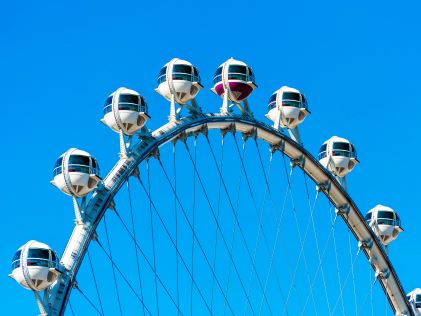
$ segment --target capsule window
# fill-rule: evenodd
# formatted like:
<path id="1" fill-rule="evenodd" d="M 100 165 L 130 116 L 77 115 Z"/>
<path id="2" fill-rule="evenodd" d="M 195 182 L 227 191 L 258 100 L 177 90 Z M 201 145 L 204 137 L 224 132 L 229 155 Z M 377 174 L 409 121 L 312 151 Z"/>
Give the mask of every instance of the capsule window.
<path id="1" fill-rule="evenodd" d="M 349 143 L 343 142 L 337 142 L 333 143 L 333 149 L 344 150 L 349 151 L 350 149 Z"/>
<path id="2" fill-rule="evenodd" d="M 230 65 L 228 71 L 229 73 L 246 74 L 247 74 L 247 68 L 246 66 L 238 65 Z"/>
<path id="3" fill-rule="evenodd" d="M 58 167 L 62 165 L 62 163 L 63 157 L 60 157 L 56 162 L 55 167 Z"/>
<path id="4" fill-rule="evenodd" d="M 181 73 L 192 74 L 192 66 L 188 65 L 179 64 L 175 64 L 173 67 L 173 73 Z"/>
<path id="5" fill-rule="evenodd" d="M 319 160 L 325 158 L 327 155 L 327 151 L 326 153 L 327 148 L 327 144 L 324 144 L 320 147 L 318 156 Z"/>
<path id="6" fill-rule="evenodd" d="M 378 211 L 377 216 L 377 224 L 382 225 L 395 225 L 395 214 L 394 212 L 386 211 Z"/>
<path id="7" fill-rule="evenodd" d="M 56 161 L 55 166 L 53 172 L 54 176 L 55 176 L 62 173 L 62 163 L 63 157 L 61 157 Z"/>
<path id="8" fill-rule="evenodd" d="M 20 259 L 21 251 L 22 250 L 18 250 L 13 257 L 12 261 L 15 261 Z"/>
<path id="9" fill-rule="evenodd" d="M 158 76 L 159 77 L 166 74 L 167 67 L 165 65 L 163 68 L 162 67 L 159 73 Z"/>
<path id="10" fill-rule="evenodd" d="M 276 103 L 277 93 L 275 93 L 270 97 L 268 105 L 268 111 L 269 111 L 274 108 L 276 107 Z"/>
<path id="11" fill-rule="evenodd" d="M 223 66 L 219 67 L 216 71 L 214 75 L 214 79 L 213 80 L 214 84 L 218 83 L 218 82 L 222 81 L 222 71 L 223 67 L 221 67 Z"/>
<path id="12" fill-rule="evenodd" d="M 13 261 L 12 264 L 12 270 L 16 269 L 16 268 L 20 267 L 20 260 L 15 260 L 17 261 Z"/>
<path id="13" fill-rule="evenodd" d="M 49 259 L 33 259 L 31 258 L 27 260 L 27 266 L 37 266 L 48 267 L 50 266 L 49 261 Z"/>
<path id="14" fill-rule="evenodd" d="M 300 96 L 300 94 L 299 93 L 291 92 L 284 92 L 282 96 L 282 100 L 289 100 L 296 101 L 300 102 L 301 101 Z"/>
<path id="15" fill-rule="evenodd" d="M 27 257 L 30 258 L 47 259 L 49 260 L 50 258 L 49 250 L 47 249 L 34 248 L 30 248 L 28 251 L 28 253 Z"/>
<path id="16" fill-rule="evenodd" d="M 92 157 L 91 156 L 92 165 L 92 169 L 91 173 L 96 174 L 94 175 L 99 175 L 100 170 L 96 159 Z"/>
<path id="17" fill-rule="evenodd" d="M 69 165 L 79 165 L 90 166 L 90 161 L 89 156 L 79 155 L 70 155 L 69 160 Z"/>
<path id="18" fill-rule="evenodd" d="M 351 149 L 351 153 L 352 152 L 354 157 L 357 157 L 357 152 L 353 144 L 350 144 Z"/>
<path id="19" fill-rule="evenodd" d="M 421 304 L 421 294 L 417 294 L 416 297 L 415 301 L 418 302 L 420 302 Z"/>
<path id="20" fill-rule="evenodd" d="M 105 102 L 104 107 L 108 105 L 111 105 L 112 104 L 113 96 L 112 95 L 108 97 Z"/>
<path id="21" fill-rule="evenodd" d="M 119 99 L 119 103 L 127 103 L 138 104 L 139 102 L 139 97 L 138 95 L 128 94 L 120 94 Z"/>
<path id="22" fill-rule="evenodd" d="M 254 75 L 251 68 L 249 66 L 248 68 L 248 72 L 249 76 L 253 78 L 254 80 Z"/>

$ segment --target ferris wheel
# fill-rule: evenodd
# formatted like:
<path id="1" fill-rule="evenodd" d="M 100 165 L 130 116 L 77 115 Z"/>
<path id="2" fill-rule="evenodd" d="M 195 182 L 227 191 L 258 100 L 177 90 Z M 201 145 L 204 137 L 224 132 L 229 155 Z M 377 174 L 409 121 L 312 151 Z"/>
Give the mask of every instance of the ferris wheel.
<path id="1" fill-rule="evenodd" d="M 156 91 L 170 102 L 168 123 L 151 132 L 146 125 L 150 118 L 146 99 L 136 91 L 122 86 L 106 98 L 101 121 L 119 135 L 119 159 L 105 177 L 101 177 L 98 161 L 86 151 L 71 147 L 56 160 L 51 183 L 72 198 L 75 216 L 75 226 L 61 257 L 46 244 L 33 240 L 20 247 L 13 258 L 11 277 L 34 293 L 41 315 L 299 315 L 388 315 L 421 315 L 421 289 L 416 289 L 406 295 L 388 255 L 388 246 L 403 231 L 398 213 L 390 207 L 379 204 L 363 215 L 347 192 L 346 177 L 359 162 L 355 145 L 345 138 L 334 136 L 321 145 L 317 159 L 305 149 L 298 127 L 310 113 L 305 95 L 297 89 L 284 85 L 269 98 L 267 117 L 273 124 L 269 125 L 254 117 L 247 99 L 257 86 L 252 68 L 242 61 L 230 58 L 216 69 L 212 91 L 223 99 L 218 113 L 204 113 L 195 99 L 202 87 L 198 69 L 186 60 L 173 59 L 160 69 Z"/>

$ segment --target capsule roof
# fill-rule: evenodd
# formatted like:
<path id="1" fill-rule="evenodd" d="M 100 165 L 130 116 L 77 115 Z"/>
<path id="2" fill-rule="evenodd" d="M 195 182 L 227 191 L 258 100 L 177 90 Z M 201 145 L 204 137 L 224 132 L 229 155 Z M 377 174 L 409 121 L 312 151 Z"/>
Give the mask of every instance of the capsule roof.
<path id="1" fill-rule="evenodd" d="M 120 90 L 122 94 L 131 94 L 140 96 L 140 95 L 137 91 L 123 87 L 119 89 L 122 89 Z M 107 97 L 112 97 L 117 91 L 117 90 L 113 92 Z"/>

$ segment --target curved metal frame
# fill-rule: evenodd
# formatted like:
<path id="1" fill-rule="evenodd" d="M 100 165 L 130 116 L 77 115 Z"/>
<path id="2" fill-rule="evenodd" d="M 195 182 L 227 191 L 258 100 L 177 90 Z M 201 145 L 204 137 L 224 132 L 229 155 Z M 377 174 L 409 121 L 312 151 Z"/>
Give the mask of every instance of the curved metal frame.
<path id="1" fill-rule="evenodd" d="M 337 209 L 339 214 L 352 232 L 370 263 L 394 311 L 397 316 L 409 315 L 414 316 L 397 275 L 380 241 L 366 223 L 361 213 L 351 198 L 332 174 L 319 163 L 307 150 L 284 134 L 268 125 L 249 117 L 233 115 L 229 116 L 218 114 L 208 114 L 200 116 L 185 118 L 181 120 L 168 123 L 156 130 L 148 137 L 144 137 L 132 148 L 127 157 L 119 160 L 93 194 L 85 210 L 84 224 L 75 226 L 62 257 L 61 262 L 67 272 L 63 273 L 55 284 L 50 288 L 48 302 L 48 314 L 52 316 L 64 315 L 65 308 L 75 279 L 91 240 L 95 238 L 96 229 L 107 209 L 112 207 L 113 198 L 127 179 L 131 176 L 141 162 L 155 153 L 160 147 L 182 135 L 190 136 L 202 132 L 206 133 L 207 129 L 234 130 L 260 139 L 284 153 L 311 178 Z"/>

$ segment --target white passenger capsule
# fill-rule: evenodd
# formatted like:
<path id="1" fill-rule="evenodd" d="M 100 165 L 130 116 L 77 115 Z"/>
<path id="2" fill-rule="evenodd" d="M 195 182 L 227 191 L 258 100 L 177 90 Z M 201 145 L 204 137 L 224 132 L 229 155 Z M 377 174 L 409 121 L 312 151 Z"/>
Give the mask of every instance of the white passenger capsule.
<path id="1" fill-rule="evenodd" d="M 12 261 L 12 272 L 9 276 L 17 281 L 22 286 L 27 289 L 30 289 L 36 291 L 40 291 L 45 289 L 49 286 L 54 283 L 60 274 L 59 267 L 59 262 L 56 254 L 48 245 L 33 240 L 28 242 L 17 250 Z"/>
<path id="2" fill-rule="evenodd" d="M 366 222 L 372 229 L 384 245 L 387 246 L 391 242 L 397 238 L 398 234 L 402 232 L 401 223 L 398 213 L 391 208 L 380 204 L 369 210 L 365 217 Z"/>
<path id="3" fill-rule="evenodd" d="M 76 197 L 83 197 L 95 189 L 99 181 L 101 180 L 99 176 L 99 167 L 96 159 L 86 152 L 75 148 L 71 148 L 59 157 L 55 165 L 54 172 L 54 179 L 50 182 L 64 193 Z"/>
<path id="4" fill-rule="evenodd" d="M 421 315 L 421 289 L 419 288 L 414 289 L 414 290 L 407 294 L 407 299 L 409 302 L 415 315 L 417 316 Z"/>
<path id="5" fill-rule="evenodd" d="M 307 101 L 304 95 L 298 90 L 287 86 L 283 86 L 278 90 L 274 92 L 269 100 L 268 107 L 268 112 L 266 115 L 267 118 L 275 123 L 275 128 L 281 127 L 291 129 L 296 127 L 303 122 L 306 116 L 310 114 L 307 105 Z"/>
<path id="6" fill-rule="evenodd" d="M 118 89 L 109 96 L 105 102 L 103 110 L 104 116 L 100 121 L 116 132 L 122 131 L 125 135 L 132 135 L 142 128 L 150 117 L 148 114 L 148 110 L 147 105 L 144 99 L 138 92 L 123 87 Z"/>
<path id="7" fill-rule="evenodd" d="M 197 94 L 203 87 L 200 82 L 200 78 L 198 70 L 190 62 L 176 58 L 174 58 L 161 69 L 158 75 L 158 87 L 154 90 L 171 102 L 174 97 L 174 102 L 183 105 L 195 98 Z"/>
<path id="8" fill-rule="evenodd" d="M 230 58 L 218 67 L 213 78 L 214 85 L 212 91 L 223 98 L 226 97 L 229 101 L 237 103 L 241 102 L 248 98 L 253 91 L 257 86 L 255 83 L 255 78 L 252 69 L 248 65 L 241 61 Z"/>
<path id="9" fill-rule="evenodd" d="M 333 136 L 322 145 L 319 151 L 318 157 L 321 164 L 336 176 L 341 177 L 345 177 L 348 173 L 352 171 L 355 166 L 358 162 L 356 149 L 353 144 L 346 139 L 335 136 Z"/>

